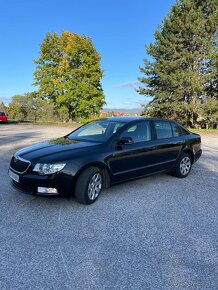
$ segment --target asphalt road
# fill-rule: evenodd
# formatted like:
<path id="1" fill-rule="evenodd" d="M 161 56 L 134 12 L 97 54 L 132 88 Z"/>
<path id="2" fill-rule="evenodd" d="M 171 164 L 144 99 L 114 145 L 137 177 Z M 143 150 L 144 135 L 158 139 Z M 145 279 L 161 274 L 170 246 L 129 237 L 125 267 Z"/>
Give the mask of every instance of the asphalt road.
<path id="1" fill-rule="evenodd" d="M 67 128 L 62 128 L 25 125 L 0 125 L 0 289 L 149 289 L 204 289 L 218 289 L 218 135 L 202 137 L 203 156 L 193 167 L 190 175 L 184 179 L 179 179 L 166 175 L 158 175 L 141 179 L 116 186 L 104 191 L 96 203 L 90 206 L 79 205 L 74 199 L 34 197 L 20 193 L 11 187 L 7 172 L 11 156 L 18 149 L 27 145 L 58 136 L 62 136 L 71 130 Z"/>

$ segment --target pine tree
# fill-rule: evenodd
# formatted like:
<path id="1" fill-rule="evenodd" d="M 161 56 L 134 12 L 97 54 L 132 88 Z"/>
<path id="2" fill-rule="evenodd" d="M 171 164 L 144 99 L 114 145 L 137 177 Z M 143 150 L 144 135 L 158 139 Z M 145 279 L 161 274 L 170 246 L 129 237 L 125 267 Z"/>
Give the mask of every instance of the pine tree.
<path id="1" fill-rule="evenodd" d="M 35 61 L 37 67 L 34 74 L 35 78 L 35 85 L 39 86 L 39 90 L 38 95 L 42 98 L 48 100 L 53 103 L 58 110 L 62 113 L 67 114 L 69 119 L 73 119 L 76 117 L 87 117 L 92 114 L 98 114 L 100 110 L 105 103 L 104 96 L 101 84 L 101 79 L 103 75 L 100 65 L 101 58 L 98 52 L 97 52 L 91 39 L 85 35 L 79 36 L 78 34 L 65 31 L 59 36 L 57 33 L 48 33 L 41 45 L 41 54 L 39 59 Z"/>
<path id="2" fill-rule="evenodd" d="M 217 98 L 217 46 L 216 42 L 217 32 L 217 2 L 214 0 L 180 0 L 172 7 L 168 16 L 164 20 L 162 25 L 155 33 L 155 42 L 146 46 L 147 54 L 151 56 L 152 60 L 144 60 L 144 67 L 139 68 L 144 75 L 140 80 L 142 85 L 137 91 L 142 95 L 153 98 L 149 104 L 145 107 L 145 114 L 166 118 L 171 118 L 176 119 L 191 126 L 196 126 L 201 113 L 201 104 L 209 98 Z"/>

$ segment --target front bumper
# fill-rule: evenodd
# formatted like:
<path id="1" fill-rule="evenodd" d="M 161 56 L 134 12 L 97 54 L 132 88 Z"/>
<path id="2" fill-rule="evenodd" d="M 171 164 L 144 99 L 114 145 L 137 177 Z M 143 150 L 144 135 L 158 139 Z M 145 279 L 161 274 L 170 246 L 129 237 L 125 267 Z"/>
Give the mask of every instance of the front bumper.
<path id="1" fill-rule="evenodd" d="M 72 177 L 61 172 L 57 174 L 47 175 L 43 176 L 32 174 L 19 174 L 11 168 L 9 169 L 14 173 L 19 176 L 19 181 L 16 181 L 12 179 L 12 185 L 17 189 L 23 192 L 28 194 L 44 196 L 44 195 L 48 196 L 53 195 L 68 195 L 72 193 L 73 187 L 73 181 Z M 38 192 L 38 187 L 50 188 L 57 189 L 57 192 L 54 193 Z"/>
<path id="2" fill-rule="evenodd" d="M 16 182 L 13 180 L 12 179 L 11 183 L 14 188 L 26 194 L 34 195 L 45 196 L 55 196 L 60 195 L 58 191 L 56 192 L 43 192 L 41 191 L 40 193 L 39 189 L 45 188 L 46 189 L 50 189 L 50 188 L 44 187 L 32 187 L 25 185 L 21 185 L 20 183 Z M 52 189 L 56 189 L 54 188 L 52 188 Z"/>

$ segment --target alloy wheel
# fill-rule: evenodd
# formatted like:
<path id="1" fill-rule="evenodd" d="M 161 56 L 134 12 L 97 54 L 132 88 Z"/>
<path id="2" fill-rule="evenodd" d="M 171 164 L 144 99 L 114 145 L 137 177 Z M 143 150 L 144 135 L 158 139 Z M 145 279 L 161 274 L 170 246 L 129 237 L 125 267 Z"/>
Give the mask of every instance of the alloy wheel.
<path id="1" fill-rule="evenodd" d="M 91 179 L 88 186 L 88 195 L 90 200 L 95 200 L 98 196 L 100 194 L 102 186 L 102 177 L 100 173 L 98 172 L 94 174 Z"/>
<path id="2" fill-rule="evenodd" d="M 186 175 L 188 174 L 191 168 L 191 161 L 189 157 L 186 156 L 181 160 L 180 165 L 180 170 L 181 174 L 185 176 Z"/>

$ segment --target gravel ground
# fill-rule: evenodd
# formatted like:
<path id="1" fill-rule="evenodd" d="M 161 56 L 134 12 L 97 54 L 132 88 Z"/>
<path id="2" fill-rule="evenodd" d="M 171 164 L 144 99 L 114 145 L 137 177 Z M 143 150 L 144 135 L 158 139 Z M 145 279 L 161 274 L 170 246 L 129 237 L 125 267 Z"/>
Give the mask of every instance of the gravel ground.
<path id="1" fill-rule="evenodd" d="M 202 137 L 203 156 L 193 167 L 190 175 L 184 179 L 179 179 L 163 174 L 145 178 L 115 186 L 104 191 L 96 203 L 90 206 L 84 206 L 77 203 L 74 199 L 37 197 L 22 194 L 11 187 L 7 173 L 10 159 L 12 155 L 17 149 L 33 143 L 63 135 L 71 130 L 69 128 L 23 125 L 0 125 L 0 289 L 149 289 L 204 289 L 218 289 L 218 135 L 206 135 Z"/>

